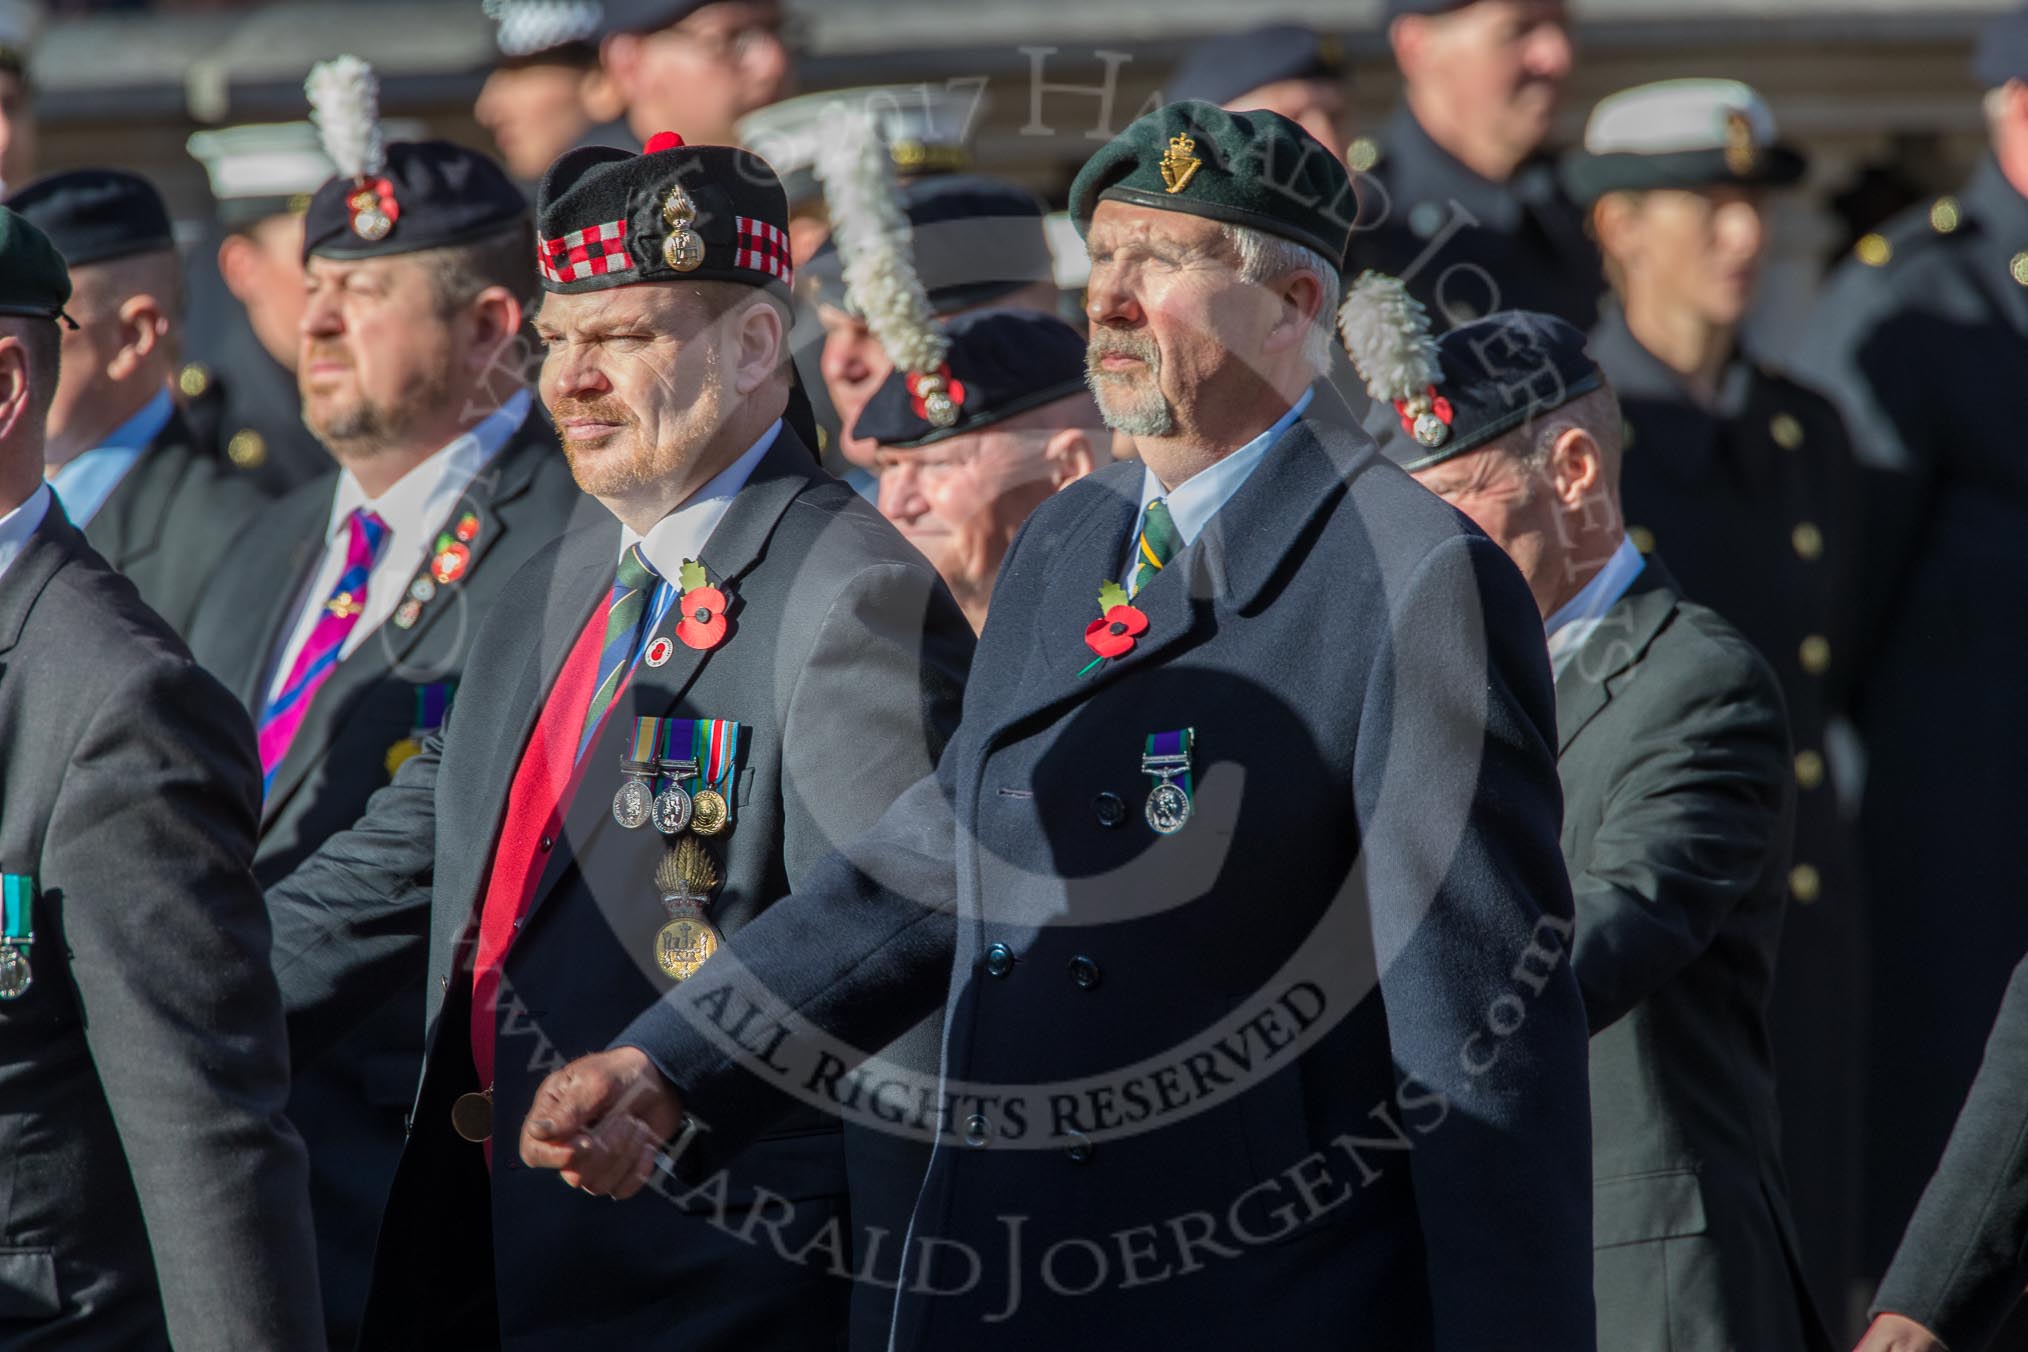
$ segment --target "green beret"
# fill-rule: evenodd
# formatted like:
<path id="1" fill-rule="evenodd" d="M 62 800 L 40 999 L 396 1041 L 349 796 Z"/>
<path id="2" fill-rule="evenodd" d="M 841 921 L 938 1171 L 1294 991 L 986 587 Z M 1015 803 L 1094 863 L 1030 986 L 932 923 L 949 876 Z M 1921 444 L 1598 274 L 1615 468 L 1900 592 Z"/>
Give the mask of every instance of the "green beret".
<path id="1" fill-rule="evenodd" d="M 63 257 L 41 230 L 10 208 L 0 207 L 0 316 L 21 316 L 57 319 L 71 295 L 70 276 Z"/>
<path id="2" fill-rule="evenodd" d="M 1290 119 L 1268 111 L 1230 112 L 1208 102 L 1193 100 L 1170 104 L 1142 116 L 1093 156 L 1079 173 L 1070 191 L 1070 212 L 1081 234 L 1087 230 L 1099 202 L 1109 200 L 1195 215 L 1281 237 L 1309 247 L 1335 263 L 1344 257 L 1358 209 L 1351 178 L 1337 157 Z"/>

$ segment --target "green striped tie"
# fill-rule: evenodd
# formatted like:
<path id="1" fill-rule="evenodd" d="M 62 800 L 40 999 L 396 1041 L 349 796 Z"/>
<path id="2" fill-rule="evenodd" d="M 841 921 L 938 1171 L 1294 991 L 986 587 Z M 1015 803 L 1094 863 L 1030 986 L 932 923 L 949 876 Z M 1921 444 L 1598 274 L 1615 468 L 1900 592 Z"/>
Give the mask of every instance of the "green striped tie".
<path id="1" fill-rule="evenodd" d="M 588 707 L 580 742 L 580 756 L 603 718 L 628 670 L 640 637 L 639 631 L 659 575 L 647 564 L 637 543 L 623 553 L 617 568 L 601 652 L 599 678 Z"/>
<path id="2" fill-rule="evenodd" d="M 1180 547 L 1180 537 L 1165 502 L 1159 497 L 1150 501 L 1145 507 L 1136 548 L 1137 567 L 1133 579 L 1132 594 L 1138 595 L 1171 560 Z"/>

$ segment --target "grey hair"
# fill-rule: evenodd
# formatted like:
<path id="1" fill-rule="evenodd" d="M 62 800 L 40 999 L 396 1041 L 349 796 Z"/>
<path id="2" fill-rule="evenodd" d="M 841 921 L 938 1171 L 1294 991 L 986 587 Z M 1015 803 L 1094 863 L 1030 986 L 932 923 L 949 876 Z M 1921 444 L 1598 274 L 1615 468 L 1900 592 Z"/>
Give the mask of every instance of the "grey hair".
<path id="1" fill-rule="evenodd" d="M 1338 347 L 1336 327 L 1342 284 L 1339 268 L 1315 250 L 1291 240 L 1248 227 L 1224 223 L 1221 231 L 1239 258 L 1238 275 L 1249 284 L 1265 285 L 1295 270 L 1305 270 L 1317 275 L 1322 293 L 1313 325 L 1304 342 L 1304 355 L 1319 377 L 1330 374 Z"/>

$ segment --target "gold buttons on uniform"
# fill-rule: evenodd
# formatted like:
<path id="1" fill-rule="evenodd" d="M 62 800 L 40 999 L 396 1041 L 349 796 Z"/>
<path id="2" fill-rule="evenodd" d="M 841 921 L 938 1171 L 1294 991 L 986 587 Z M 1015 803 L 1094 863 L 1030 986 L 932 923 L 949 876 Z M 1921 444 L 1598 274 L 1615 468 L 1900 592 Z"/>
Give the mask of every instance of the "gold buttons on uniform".
<path id="1" fill-rule="evenodd" d="M 1804 639 L 1799 648 L 1799 657 L 1804 670 L 1811 675 L 1822 675 L 1830 665 L 1831 652 L 1828 640 L 1822 636 L 1813 634 Z"/>
<path id="2" fill-rule="evenodd" d="M 1346 151 L 1346 160 L 1348 168 L 1355 172 L 1366 172 L 1371 170 L 1379 160 L 1379 147 L 1370 137 L 1362 136 L 1351 142 Z"/>
<path id="3" fill-rule="evenodd" d="M 1635 429 L 1631 421 L 1623 420 L 1622 427 L 1622 450 L 1630 448 L 1635 444 Z"/>
<path id="4" fill-rule="evenodd" d="M 242 429 L 229 440 L 226 450 L 227 456 L 233 465 L 244 470 L 253 470 L 264 464 L 267 453 L 264 438 L 252 429 Z"/>
<path id="5" fill-rule="evenodd" d="M 1802 444 L 1804 437 L 1804 432 L 1800 421 L 1789 413 L 1778 413 L 1771 418 L 1769 426 L 1770 435 L 1779 447 L 1786 450 L 1794 450 Z"/>
<path id="6" fill-rule="evenodd" d="M 1817 868 L 1807 863 L 1799 863 L 1792 868 L 1789 875 L 1790 894 L 1800 903 L 1807 905 L 1817 901 L 1821 893 L 1821 876 Z"/>
<path id="7" fill-rule="evenodd" d="M 1958 227 L 1961 218 L 1958 202 L 1954 196 L 1945 196 L 1940 198 L 1932 205 L 1929 215 L 1930 224 L 1937 233 L 1950 233 Z"/>
<path id="8" fill-rule="evenodd" d="M 1826 768 L 1822 755 L 1816 751 L 1807 749 L 1797 753 L 1794 758 L 1794 771 L 1797 784 L 1804 790 L 1812 790 L 1820 786 L 1824 780 Z"/>
<path id="9" fill-rule="evenodd" d="M 178 386 L 182 394 L 187 398 L 195 399 L 202 396 L 209 387 L 210 379 L 208 370 L 200 363 L 191 362 L 183 367 L 178 378 Z"/>
<path id="10" fill-rule="evenodd" d="M 1792 531 L 1792 544 L 1797 555 L 1805 561 L 1815 561 L 1821 557 L 1824 547 L 1824 542 L 1821 530 L 1813 522 L 1805 521 L 1797 524 Z"/>
<path id="11" fill-rule="evenodd" d="M 2011 258 L 2009 265 L 2009 274 L 2017 284 L 2028 286 L 2028 251 L 2017 253 Z"/>
<path id="12" fill-rule="evenodd" d="M 1633 526 L 1628 529 L 1628 536 L 1638 551 L 1644 555 L 1651 554 L 1656 547 L 1656 540 L 1652 532 L 1643 527 Z"/>
<path id="13" fill-rule="evenodd" d="M 1885 237 L 1878 233 L 1869 233 L 1861 238 L 1855 247 L 1855 255 L 1864 265 L 1878 267 L 1885 265 L 1892 257 L 1892 247 Z"/>

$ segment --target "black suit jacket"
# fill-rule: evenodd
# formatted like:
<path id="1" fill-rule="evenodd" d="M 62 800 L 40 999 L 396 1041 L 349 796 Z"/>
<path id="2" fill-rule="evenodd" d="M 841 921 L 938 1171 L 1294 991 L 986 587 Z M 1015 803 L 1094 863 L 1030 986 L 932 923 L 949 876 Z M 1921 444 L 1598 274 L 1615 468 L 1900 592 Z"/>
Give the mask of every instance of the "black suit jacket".
<path id="1" fill-rule="evenodd" d="M 1661 559 L 1654 557 L 1557 675 L 1559 770 L 1566 802 L 1562 839 L 1576 903 L 1575 965 L 1591 1025 L 1595 1267 L 1601 1349 L 1829 1348 L 1801 1274 L 1780 1159 L 1775 1079 L 1765 1016 L 1782 928 L 1794 803 L 1784 705 L 1772 671 L 1741 635 L 1714 612 L 1685 602 Z"/>
<path id="2" fill-rule="evenodd" d="M 143 599 L 181 635 L 190 636 L 193 619 L 215 572 L 265 501 L 255 485 L 236 472 L 214 449 L 198 443 L 181 411 L 172 413 L 168 423 L 122 479 L 84 529 L 85 539 L 115 568 L 130 578 Z"/>
<path id="3" fill-rule="evenodd" d="M 289 1081 L 280 1005 L 269 967 L 269 928 L 249 869 L 260 781 L 250 728 L 232 701 L 54 506 L 0 585 L 0 871 L 35 877 L 33 986 L 0 1010 L 0 1348 L 316 1348 L 323 1342 L 301 1143 L 281 1115 Z"/>
<path id="4" fill-rule="evenodd" d="M 609 808 L 637 716 L 737 719 L 745 739 L 731 831 L 711 843 L 723 878 L 712 919 L 731 935 L 808 873 L 837 843 L 867 828 L 902 789 L 926 772 L 954 719 L 972 633 L 932 570 L 864 502 L 816 468 L 810 453 L 786 427 L 700 552 L 710 580 L 734 598 L 728 639 L 709 653 L 677 644 L 665 666 L 639 665 L 584 762 L 584 775 L 507 962 L 499 1006 L 492 1161 L 451 1130 L 450 1103 L 477 1086 L 471 1053 L 472 935 L 517 764 L 568 652 L 608 596 L 622 539 L 617 521 L 575 531 L 521 568 L 476 640 L 495 660 L 470 667 L 447 727 L 374 798 L 364 818 L 268 894 L 278 928 L 277 962 L 298 1050 L 312 1050 L 351 1023 L 395 974 L 426 969 L 426 1054 L 412 1131 L 390 1198 L 363 1344 L 440 1347 L 498 1322 L 508 1348 L 834 1349 L 844 1337 L 860 1213 L 904 1220 L 921 1172 L 887 1175 L 847 1203 L 848 1147 L 831 1117 L 803 1110 L 747 1156 L 714 1199 L 623 1208 L 573 1192 L 520 1165 L 515 1138 L 538 1083 L 561 1059 L 604 1046 L 672 984 L 653 961 L 654 935 L 667 919 L 651 880 L 665 843 L 654 829 L 620 830 Z M 783 1258 L 819 1241 L 829 1227 L 839 1234 L 837 1263 Z M 783 1226 L 757 1244 L 739 1236 L 741 1220 L 761 1216 Z"/>
<path id="5" fill-rule="evenodd" d="M 1893 1311 L 1922 1323 L 1956 1352 L 2002 1346 L 1992 1340 L 2028 1285 L 2028 960 L 2016 967 L 1986 1047 L 1983 1063 L 1960 1113 L 1941 1162 L 1925 1191 L 1875 1298 L 1871 1314 Z"/>
<path id="6" fill-rule="evenodd" d="M 440 589 L 411 629 L 385 623 L 339 663 L 318 693 L 266 795 L 254 867 L 263 886 L 280 881 L 326 840 L 356 823 L 373 793 L 390 782 L 389 753 L 435 728 L 418 727 L 420 690 L 456 685 L 477 655 L 475 634 L 521 565 L 571 526 L 575 513 L 605 514 L 580 492 L 539 408 L 474 479 L 442 524 L 445 528 L 469 511 L 480 521 L 465 575 Z M 350 1346 L 364 1301 L 385 1194 L 399 1156 L 421 1056 L 422 976 L 419 966 L 384 987 L 380 1012 L 326 1055 L 298 1064 L 289 1106 L 310 1151 L 313 1210 L 332 1344 Z M 274 663 L 297 618 L 295 604 L 320 563 L 337 475 L 333 471 L 270 506 L 258 525 L 238 541 L 199 613 L 192 634 L 192 649 L 256 718 L 264 706 Z"/>
<path id="7" fill-rule="evenodd" d="M 900 1349 L 1269 1345 L 1400 1349 L 1590 1349 L 1593 1338 L 1585 1018 L 1565 954 L 1572 913 L 1560 854 L 1551 693 L 1538 614 L 1514 566 L 1474 526 L 1380 458 L 1363 431 L 1305 418 L 1276 442 L 1244 485 L 1136 600 L 1149 625 L 1128 654 L 1086 673 L 1100 585 L 1124 571 L 1143 473 L 1138 463 L 1104 469 L 1038 507 L 1003 564 L 959 728 L 935 775 L 732 941 L 730 956 L 640 1018 L 623 1040 L 648 1051 L 709 1130 L 685 1144 L 684 1165 L 705 1171 L 765 1128 L 772 1086 L 808 1084 L 851 1046 L 875 1046 L 948 992 L 941 1135 L 913 1221 L 895 1338 Z M 1196 814 L 1175 836 L 1157 836 L 1142 813 L 1153 782 L 1140 763 L 1148 734 L 1194 727 Z M 730 1032 L 750 999 L 769 1021 Z"/>

